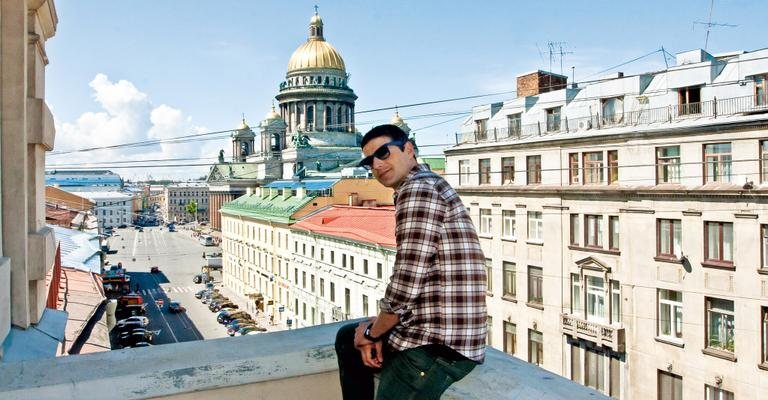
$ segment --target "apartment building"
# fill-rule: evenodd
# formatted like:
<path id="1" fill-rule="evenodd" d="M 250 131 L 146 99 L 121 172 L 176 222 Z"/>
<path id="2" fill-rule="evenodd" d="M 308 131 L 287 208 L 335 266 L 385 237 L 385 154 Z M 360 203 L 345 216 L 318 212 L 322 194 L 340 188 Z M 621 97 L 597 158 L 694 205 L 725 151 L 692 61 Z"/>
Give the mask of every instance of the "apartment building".
<path id="1" fill-rule="evenodd" d="M 761 398 L 768 388 L 768 134 L 768 50 L 713 55 L 698 50 L 677 54 L 677 65 L 661 71 L 629 76 L 619 73 L 596 81 L 568 84 L 566 77 L 539 70 L 518 76 L 518 97 L 507 102 L 476 106 L 457 134 L 457 145 L 446 151 L 446 178 L 458 191 L 476 224 L 487 259 L 488 277 L 489 345 L 619 399 L 728 399 Z"/>
<path id="2" fill-rule="evenodd" d="M 114 228 L 123 225 L 130 224 L 133 220 L 133 196 L 125 193 L 115 192 L 108 192 L 77 192 L 78 195 L 92 201 L 95 205 L 93 212 L 98 222 L 99 232 L 106 228 Z"/>
<path id="3" fill-rule="evenodd" d="M 311 248 L 315 245 L 315 256 L 323 255 L 323 259 L 342 265 L 342 251 L 323 249 L 305 238 L 301 243 L 294 237 L 291 226 L 302 219 L 335 205 L 374 207 L 381 205 L 392 205 L 392 190 L 384 187 L 373 179 L 307 179 L 299 181 L 287 180 L 275 181 L 263 187 L 248 189 L 245 195 L 223 205 L 220 211 L 222 222 L 223 283 L 237 293 L 253 300 L 255 307 L 285 321 L 290 318 L 293 327 L 311 320 L 311 307 L 306 317 L 296 321 L 297 310 L 296 298 L 303 289 L 295 287 L 297 281 L 296 263 L 309 263 L 308 259 L 313 258 Z M 316 306 L 315 323 L 321 321 L 321 311 L 327 321 L 332 322 L 334 315 L 339 319 L 344 319 L 343 315 L 321 310 Z M 352 254 L 351 246 L 344 245 L 345 250 Z M 305 297 L 303 303 L 309 304 L 309 297 Z M 343 302 L 340 298 L 330 302 Z M 302 266 L 302 271 L 310 271 Z M 328 282 L 330 296 L 330 278 Z"/>
<path id="4" fill-rule="evenodd" d="M 162 199 L 162 212 L 166 222 L 187 222 L 195 220 L 202 221 L 207 220 L 208 216 L 208 211 L 209 189 L 207 184 L 203 183 L 181 183 L 165 187 Z M 187 205 L 193 202 L 197 205 L 197 212 L 194 216 L 187 212 Z"/>
<path id="5" fill-rule="evenodd" d="M 284 293 L 279 289 L 278 298 L 280 304 L 288 304 L 298 326 L 310 326 L 332 322 L 378 315 L 378 302 L 383 296 L 391 275 L 396 252 L 395 231 L 395 215 L 393 206 L 370 207 L 332 206 L 292 225 L 290 230 L 293 255 L 289 269 L 287 264 L 280 278 L 290 283 Z M 293 304 L 287 300 L 293 297 Z"/>

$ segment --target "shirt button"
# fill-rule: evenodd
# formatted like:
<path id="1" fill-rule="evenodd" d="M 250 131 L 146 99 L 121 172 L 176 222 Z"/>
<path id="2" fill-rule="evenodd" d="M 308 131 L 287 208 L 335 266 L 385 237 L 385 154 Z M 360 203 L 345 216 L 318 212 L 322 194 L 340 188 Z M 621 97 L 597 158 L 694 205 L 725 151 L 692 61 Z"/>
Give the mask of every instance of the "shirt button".
<path id="1" fill-rule="evenodd" d="M 424 377 L 425 376 L 425 372 L 421 371 L 420 374 L 421 377 Z"/>

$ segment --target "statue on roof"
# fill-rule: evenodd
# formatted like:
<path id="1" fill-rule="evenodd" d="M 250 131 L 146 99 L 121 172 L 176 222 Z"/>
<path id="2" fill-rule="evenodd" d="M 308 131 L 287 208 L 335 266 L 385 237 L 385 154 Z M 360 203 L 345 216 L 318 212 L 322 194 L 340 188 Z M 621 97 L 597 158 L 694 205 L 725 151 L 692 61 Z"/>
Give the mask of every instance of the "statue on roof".
<path id="1" fill-rule="evenodd" d="M 292 136 L 291 137 L 291 141 L 293 145 L 293 147 L 298 148 L 307 148 L 311 147 L 309 143 L 310 138 L 306 135 L 302 135 L 300 131 L 296 131 L 294 135 Z"/>
<path id="2" fill-rule="evenodd" d="M 220 163 L 224 163 L 224 151 L 222 148 L 219 152 L 218 158 L 218 162 Z"/>

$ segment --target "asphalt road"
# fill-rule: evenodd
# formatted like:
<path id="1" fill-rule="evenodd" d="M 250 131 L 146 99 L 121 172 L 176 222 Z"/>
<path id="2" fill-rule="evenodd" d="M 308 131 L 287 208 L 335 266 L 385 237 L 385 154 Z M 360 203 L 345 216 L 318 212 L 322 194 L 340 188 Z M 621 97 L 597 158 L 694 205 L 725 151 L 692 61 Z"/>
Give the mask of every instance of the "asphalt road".
<path id="1" fill-rule="evenodd" d="M 109 255 L 108 260 L 112 265 L 121 262 L 131 278 L 133 289 L 141 295 L 146 305 L 146 315 L 150 321 L 149 329 L 157 333 L 153 345 L 207 339 L 227 336 L 225 328 L 216 322 L 215 313 L 211 313 L 204 304 L 194 297 L 194 293 L 202 289 L 205 285 L 192 283 L 193 276 L 199 273 L 204 262 L 202 253 L 221 252 L 220 248 L 202 245 L 192 238 L 189 231 L 168 232 L 166 227 L 144 227 L 142 233 L 131 227 L 126 229 L 116 229 L 115 234 L 109 240 L 111 250 L 117 250 L 116 254 Z M 171 300 L 179 301 L 186 311 L 181 313 L 172 313 L 168 311 L 168 305 Z M 160 273 L 149 273 L 152 266 L 159 266 Z M 221 277 L 220 273 L 216 272 L 214 276 L 218 281 Z"/>

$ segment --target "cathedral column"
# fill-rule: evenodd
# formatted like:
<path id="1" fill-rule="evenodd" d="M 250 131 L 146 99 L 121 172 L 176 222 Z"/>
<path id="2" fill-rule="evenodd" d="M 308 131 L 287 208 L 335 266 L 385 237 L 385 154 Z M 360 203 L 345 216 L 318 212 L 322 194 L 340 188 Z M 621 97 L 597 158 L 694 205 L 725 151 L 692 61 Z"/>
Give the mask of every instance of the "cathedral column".
<path id="1" fill-rule="evenodd" d="M 351 132 L 354 132 L 355 130 L 355 122 L 354 115 L 355 117 L 354 110 L 354 103 L 351 107 L 351 119 L 350 117 L 351 125 Z"/>

